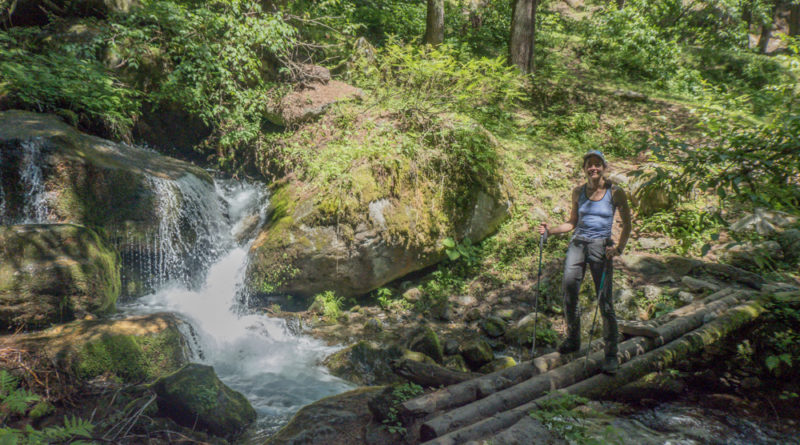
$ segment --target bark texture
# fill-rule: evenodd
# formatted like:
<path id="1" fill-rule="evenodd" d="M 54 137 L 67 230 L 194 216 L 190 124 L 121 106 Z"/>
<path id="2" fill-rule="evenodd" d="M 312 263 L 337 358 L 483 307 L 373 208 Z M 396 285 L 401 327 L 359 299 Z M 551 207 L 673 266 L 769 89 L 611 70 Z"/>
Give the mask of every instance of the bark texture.
<path id="1" fill-rule="evenodd" d="M 443 43 L 444 39 L 444 0 L 427 0 L 427 15 L 426 22 L 425 43 L 435 45 Z"/>
<path id="2" fill-rule="evenodd" d="M 515 0 L 512 16 L 511 31 L 509 47 L 510 62 L 519 68 L 523 73 L 533 73 L 534 67 L 535 30 L 536 12 L 538 5 L 538 0 Z"/>

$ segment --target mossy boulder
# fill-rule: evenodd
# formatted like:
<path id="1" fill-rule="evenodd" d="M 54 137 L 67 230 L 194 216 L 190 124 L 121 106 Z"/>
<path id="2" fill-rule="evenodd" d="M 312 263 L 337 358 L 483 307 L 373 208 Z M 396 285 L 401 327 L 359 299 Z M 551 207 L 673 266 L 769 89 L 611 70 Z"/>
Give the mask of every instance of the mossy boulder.
<path id="1" fill-rule="evenodd" d="M 479 339 L 474 339 L 462 345 L 461 350 L 461 354 L 471 369 L 476 370 L 489 363 L 494 359 L 494 356 L 490 345 L 485 340 Z"/>
<path id="2" fill-rule="evenodd" d="M 364 165 L 352 171 L 354 192 L 342 196 L 338 191 L 296 181 L 287 182 L 275 189 L 271 199 L 271 217 L 252 246 L 247 274 L 252 289 L 269 294 L 286 294 L 307 298 L 329 289 L 345 297 L 364 294 L 407 274 L 437 263 L 447 256 L 442 241 L 448 237 L 476 242 L 491 234 L 508 215 L 510 202 L 507 194 L 498 186 L 489 189 L 474 185 L 463 191 L 458 204 L 443 202 L 436 189 L 414 185 L 412 181 L 387 184 L 378 171 Z"/>
<path id="3" fill-rule="evenodd" d="M 162 156 L 157 153 L 83 134 L 53 115 L 11 110 L 0 113 L 0 224 L 31 223 L 69 223 L 80 224 L 95 230 L 120 252 L 122 265 L 122 296 L 139 296 L 151 290 L 148 281 L 160 266 L 172 262 L 163 260 L 174 252 L 176 258 L 187 257 L 171 250 L 193 249 L 197 241 L 207 238 L 197 232 L 197 215 L 183 211 L 188 193 L 207 191 L 214 193 L 213 179 L 205 171 L 188 163 Z M 177 244 L 163 238 L 162 228 L 167 229 L 165 221 L 174 221 L 173 227 L 178 228 L 170 236 L 180 236 L 181 242 Z M 196 265 L 182 263 L 169 272 L 174 276 L 180 276 Z"/>
<path id="4" fill-rule="evenodd" d="M 16 336 L 11 340 L 16 348 L 40 352 L 53 358 L 59 368 L 83 380 L 88 380 L 101 375 L 129 383 L 136 383 L 152 381 L 163 375 L 174 371 L 187 363 L 188 349 L 185 340 L 180 331 L 183 322 L 171 314 L 154 314 L 118 320 L 81 320 L 53 327 L 47 330 Z"/>
<path id="5" fill-rule="evenodd" d="M 478 372 L 486 374 L 490 373 L 511 367 L 516 366 L 517 362 L 511 357 L 499 357 L 482 366 L 478 371 Z"/>
<path id="6" fill-rule="evenodd" d="M 327 357 L 323 362 L 328 368 L 332 374 L 345 380 L 361 385 L 387 384 L 397 382 L 401 380 L 393 371 L 389 365 L 390 361 L 403 357 L 403 349 L 395 347 L 383 348 L 372 342 L 362 340 L 347 347 Z"/>
<path id="7" fill-rule="evenodd" d="M 442 364 L 444 357 L 443 347 L 436 332 L 428 326 L 418 328 L 409 338 L 407 344 L 410 350 L 422 353 L 430 357 L 436 362 Z"/>
<path id="8" fill-rule="evenodd" d="M 381 443 L 367 440 L 368 429 L 373 417 L 369 407 L 370 401 L 379 396 L 385 388 L 381 386 L 368 386 L 325 398 L 304 407 L 296 414 L 287 425 L 266 441 L 266 445 L 303 444 L 350 445 L 364 443 Z"/>
<path id="9" fill-rule="evenodd" d="M 485 319 L 480 324 L 482 329 L 486 335 L 492 338 L 496 338 L 501 337 L 505 334 L 507 323 L 501 318 L 497 316 L 490 316 Z"/>
<path id="10" fill-rule="evenodd" d="M 220 381 L 212 367 L 193 363 L 185 366 L 172 374 L 163 377 L 154 383 L 153 387 L 158 397 L 159 413 L 174 420 L 179 424 L 189 427 L 195 427 L 221 437 L 235 438 L 249 425 L 256 420 L 257 414 L 246 398 L 240 393 L 233 390 Z"/>
<path id="11" fill-rule="evenodd" d="M 95 232 L 85 227 L 71 224 L 55 224 L 51 225 L 28 225 L 0 226 L 0 326 L 1 331 L 43 328 L 55 323 L 63 323 L 88 314 L 102 315 L 113 312 L 121 287 L 118 255 L 104 243 Z"/>

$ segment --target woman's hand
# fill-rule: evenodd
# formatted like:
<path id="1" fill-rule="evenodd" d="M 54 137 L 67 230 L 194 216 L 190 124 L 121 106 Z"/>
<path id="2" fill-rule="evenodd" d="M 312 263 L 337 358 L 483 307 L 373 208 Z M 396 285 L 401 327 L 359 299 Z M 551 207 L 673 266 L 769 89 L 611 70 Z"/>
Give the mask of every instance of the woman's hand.
<path id="1" fill-rule="evenodd" d="M 549 233 L 549 231 L 547 223 L 540 223 L 542 224 L 538 227 L 538 231 L 540 235 L 545 235 L 543 234 Z"/>

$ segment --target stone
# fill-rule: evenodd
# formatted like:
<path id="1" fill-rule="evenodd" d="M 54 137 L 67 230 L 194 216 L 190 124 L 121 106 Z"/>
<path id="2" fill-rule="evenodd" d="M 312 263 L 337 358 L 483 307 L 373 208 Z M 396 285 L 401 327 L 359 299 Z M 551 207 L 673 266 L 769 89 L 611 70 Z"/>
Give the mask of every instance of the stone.
<path id="1" fill-rule="evenodd" d="M 411 334 L 407 342 L 407 346 L 410 350 L 423 353 L 432 358 L 437 363 L 442 363 L 444 358 L 444 349 L 436 332 L 430 326 L 425 326 L 418 329 Z"/>
<path id="2" fill-rule="evenodd" d="M 5 337 L 0 345 L 30 351 L 36 351 L 54 359 L 58 369 L 83 381 L 102 375 L 128 383 L 150 382 L 185 365 L 188 361 L 189 348 L 180 330 L 189 328 L 173 314 L 160 313 L 115 320 L 80 320 L 56 326 L 42 331 Z"/>
<path id="3" fill-rule="evenodd" d="M 797 222 L 798 218 L 783 212 L 761 208 L 757 208 L 753 213 L 746 216 L 731 224 L 730 229 L 735 232 L 741 232 L 750 230 L 754 230 L 762 236 L 770 235 L 774 233 L 780 228 L 786 227 Z"/>
<path id="4" fill-rule="evenodd" d="M 495 315 L 504 321 L 508 321 L 513 319 L 514 318 L 515 318 L 516 313 L 516 309 L 500 309 L 496 311 L 495 310 Z"/>
<path id="5" fill-rule="evenodd" d="M 418 287 L 413 287 L 403 292 L 402 297 L 407 301 L 413 304 L 419 301 L 422 297 L 422 292 Z"/>
<path id="6" fill-rule="evenodd" d="M 511 357 L 498 357 L 489 363 L 481 367 L 478 372 L 486 374 L 490 373 L 511 367 L 517 365 L 517 362 Z"/>
<path id="7" fill-rule="evenodd" d="M 101 233 L 108 244 L 119 252 L 122 271 L 120 298 L 137 297 L 153 290 L 153 264 L 165 266 L 156 272 L 160 278 L 183 276 L 196 269 L 205 252 L 211 252 L 215 238 L 194 212 L 186 210 L 189 203 L 205 206 L 207 210 L 219 214 L 202 216 L 224 218 L 222 210 L 217 205 L 213 179 L 202 169 L 185 162 L 163 156 L 155 152 L 86 135 L 67 125 L 58 116 L 12 110 L 0 112 L 0 194 L 4 198 L 4 209 L 0 214 L 0 223 L 6 225 L 35 222 L 79 224 Z M 181 238 L 179 243 L 161 242 L 162 226 L 174 227 L 176 232 L 169 235 Z M 23 178 L 23 173 L 30 168 L 38 169 L 36 184 Z"/>
<path id="8" fill-rule="evenodd" d="M 520 420 L 508 428 L 500 432 L 487 441 L 487 443 L 510 445 L 528 445 L 532 444 L 543 445 L 566 445 L 570 442 L 560 437 L 556 432 L 552 431 L 540 421 L 535 419 L 530 416 L 523 416 Z"/>
<path id="9" fill-rule="evenodd" d="M 621 256 L 621 260 L 625 268 L 637 273 L 647 276 L 661 275 L 667 272 L 667 268 L 663 262 L 655 258 L 643 255 L 631 254 L 625 254 Z"/>
<path id="10" fill-rule="evenodd" d="M 382 386 L 369 386 L 356 389 L 340 394 L 327 397 L 302 408 L 295 414 L 287 425 L 266 440 L 265 445 L 315 444 L 348 445 L 367 443 L 368 426 L 372 420 L 373 414 L 370 408 L 370 402 L 381 395 L 386 388 Z M 379 435 L 379 443 L 388 443 L 385 435 Z"/>
<path id="11" fill-rule="evenodd" d="M 475 321 L 481 318 L 481 311 L 477 308 L 471 308 L 466 314 L 465 318 L 467 322 L 470 322 Z"/>
<path id="12" fill-rule="evenodd" d="M 681 283 L 688 288 L 692 292 L 708 291 L 715 292 L 721 288 L 713 283 L 699 279 L 689 276 L 683 276 L 681 279 Z"/>
<path id="13" fill-rule="evenodd" d="M 685 304 L 689 304 L 693 302 L 695 298 L 693 294 L 685 291 L 679 291 L 677 294 L 677 298 L 681 303 Z"/>
<path id="14" fill-rule="evenodd" d="M 497 338 L 503 336 L 505 332 L 506 326 L 506 322 L 502 318 L 495 316 L 490 316 L 485 319 L 481 322 L 481 326 L 482 330 L 486 333 L 486 335 L 492 338 Z"/>
<path id="15" fill-rule="evenodd" d="M 484 365 L 492 361 L 494 357 L 491 347 L 485 340 L 475 339 L 467 342 L 461 346 L 461 354 L 471 369 L 477 370 Z"/>
<path id="16" fill-rule="evenodd" d="M 455 302 L 458 306 L 463 307 L 468 307 L 476 305 L 478 301 L 474 296 L 470 295 L 462 295 L 455 298 Z"/>
<path id="17" fill-rule="evenodd" d="M 268 106 L 266 117 L 275 124 L 283 127 L 297 125 L 321 116 L 332 104 L 345 100 L 362 100 L 365 93 L 360 89 L 336 80 L 324 81 L 312 81 L 304 88 L 299 88 L 280 99 L 279 103 Z M 329 72 L 326 78 L 330 79 Z"/>
<path id="18" fill-rule="evenodd" d="M 796 229 L 789 229 L 782 232 L 778 235 L 777 241 L 780 245 L 784 256 L 784 261 L 793 266 L 800 264 L 800 230 Z"/>
<path id="19" fill-rule="evenodd" d="M 219 379 L 211 366 L 193 363 L 185 366 L 174 373 L 161 378 L 153 384 L 153 388 L 158 397 L 157 402 L 160 414 L 173 420 L 179 424 L 189 428 L 197 428 L 215 435 L 231 439 L 239 436 L 245 428 L 256 420 L 257 414 L 245 396 L 227 386 Z"/>
<path id="20" fill-rule="evenodd" d="M 362 340 L 332 354 L 324 359 L 323 363 L 330 371 L 334 375 L 343 379 L 359 385 L 387 384 L 397 382 L 401 380 L 393 371 L 389 365 L 390 361 L 405 356 L 402 348 L 393 347 L 383 348 L 372 342 Z"/>
<path id="21" fill-rule="evenodd" d="M 721 256 L 724 262 L 739 268 L 752 271 L 759 271 L 769 263 L 783 260 L 783 251 L 780 244 L 775 241 L 765 241 L 758 243 L 747 242 L 745 243 L 730 243 L 724 246 Z"/>
<path id="22" fill-rule="evenodd" d="M 458 354 L 456 354 L 446 358 L 444 362 L 444 366 L 449 369 L 461 372 L 470 372 L 470 370 L 462 356 Z"/>
<path id="23" fill-rule="evenodd" d="M 642 250 L 658 250 L 665 249 L 671 246 L 673 243 L 672 241 L 666 238 L 640 238 L 636 241 L 638 242 L 638 247 Z"/>
<path id="24" fill-rule="evenodd" d="M 446 237 L 440 226 L 434 226 L 434 222 L 452 227 L 452 232 L 460 234 L 473 242 L 479 241 L 495 231 L 508 216 L 510 201 L 498 184 L 494 190 L 471 187 L 471 193 L 465 190 L 464 203 L 453 215 L 432 215 L 428 213 L 436 200 L 443 199 L 434 194 L 423 196 L 409 184 L 398 184 L 403 190 L 385 191 L 370 165 L 366 164 L 350 172 L 351 179 L 360 192 L 348 197 L 348 214 L 330 217 L 329 212 L 336 212 L 339 192 L 305 189 L 310 185 L 292 180 L 279 186 L 269 198 L 273 211 L 250 249 L 246 277 L 251 289 L 271 288 L 273 293 L 309 298 L 328 289 L 345 298 L 363 295 L 405 275 L 437 263 L 447 257 L 442 241 Z M 381 208 L 381 221 L 370 215 L 369 205 L 379 200 L 387 200 Z"/>
<path id="25" fill-rule="evenodd" d="M 645 299 L 649 301 L 654 301 L 660 297 L 664 293 L 662 288 L 658 286 L 652 285 L 646 285 L 641 288 L 644 294 Z"/>
<path id="26" fill-rule="evenodd" d="M 365 332 L 370 333 L 378 333 L 382 332 L 384 328 L 384 324 L 382 321 L 375 318 L 371 318 L 366 321 L 364 328 Z"/>
<path id="27" fill-rule="evenodd" d="M 443 347 L 445 355 L 450 356 L 458 354 L 459 344 L 457 340 L 452 338 L 446 340 Z"/>
<path id="28" fill-rule="evenodd" d="M 39 225 L 0 226 L 0 327 L 0 331 L 28 330 L 44 328 L 53 324 L 67 322 L 88 314 L 103 315 L 114 312 L 121 287 L 118 256 L 95 232 L 85 227 L 71 224 L 59 224 Z"/>

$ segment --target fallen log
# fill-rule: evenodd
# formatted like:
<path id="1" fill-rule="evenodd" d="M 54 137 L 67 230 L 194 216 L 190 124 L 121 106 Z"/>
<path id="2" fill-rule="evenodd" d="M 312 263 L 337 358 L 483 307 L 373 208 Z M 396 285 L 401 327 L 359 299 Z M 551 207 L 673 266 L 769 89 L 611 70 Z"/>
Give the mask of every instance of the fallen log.
<path id="1" fill-rule="evenodd" d="M 420 428 L 420 439 L 429 440 L 478 421 L 490 413 L 507 411 L 536 399 L 546 392 L 574 384 L 599 372 L 604 356 L 604 352 L 597 352 L 579 360 L 575 360 L 560 367 L 533 377 L 523 382 L 493 393 L 483 398 L 425 421 Z M 618 344 L 620 361 L 624 362 L 649 350 L 667 343 L 701 326 L 717 313 L 740 303 L 740 298 L 746 298 L 747 293 L 735 293 L 709 304 L 690 315 L 673 320 L 658 328 L 658 337 L 654 338 L 637 337 Z"/>
<path id="2" fill-rule="evenodd" d="M 679 360 L 696 353 L 758 318 L 764 311 L 761 299 L 734 307 L 716 319 L 658 348 L 648 352 L 622 365 L 615 376 L 600 374 L 574 384 L 559 391 L 555 391 L 509 410 L 504 411 L 460 429 L 452 431 L 428 442 L 433 445 L 452 445 L 465 443 L 471 440 L 489 437 L 512 426 L 533 410 L 540 409 L 542 402 L 559 396 L 564 393 L 575 394 L 590 397 L 594 397 L 635 380 L 647 374 L 670 366 Z"/>
<path id="3" fill-rule="evenodd" d="M 618 321 L 619 331 L 622 334 L 630 336 L 642 336 L 652 338 L 658 337 L 657 325 L 652 322 L 648 322 L 624 320 Z"/>
<path id="4" fill-rule="evenodd" d="M 441 366 L 428 363 L 424 363 L 406 359 L 401 359 L 389 363 L 395 373 L 417 384 L 427 387 L 438 387 L 451 385 L 479 377 L 482 374 L 455 371 Z"/>
<path id="5" fill-rule="evenodd" d="M 405 402 L 401 405 L 401 412 L 404 419 L 424 417 L 436 412 L 467 404 L 561 366 L 575 359 L 603 349 L 604 344 L 602 340 L 597 340 L 575 353 L 563 355 L 556 352 L 543 355 L 528 362 L 439 390 Z M 678 309 L 655 320 L 656 324 L 661 325 L 681 316 L 688 316 L 708 307 L 711 303 L 733 294 L 750 295 L 750 291 L 743 291 L 733 288 L 725 288 L 703 299 Z"/>

